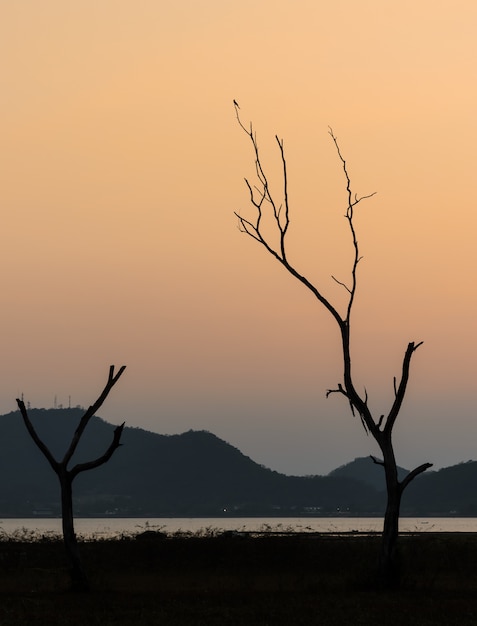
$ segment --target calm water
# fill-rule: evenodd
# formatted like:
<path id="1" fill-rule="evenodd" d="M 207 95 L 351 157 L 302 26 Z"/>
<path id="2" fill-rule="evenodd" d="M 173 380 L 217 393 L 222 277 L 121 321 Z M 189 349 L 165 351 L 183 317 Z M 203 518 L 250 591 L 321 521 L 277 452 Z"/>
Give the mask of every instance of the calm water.
<path id="1" fill-rule="evenodd" d="M 124 533 L 138 533 L 148 529 L 164 531 L 170 533 L 178 531 L 189 531 L 194 532 L 205 529 L 256 531 L 265 529 L 276 530 L 292 530 L 300 532 L 365 532 L 382 530 L 382 518 L 327 517 L 327 518 L 150 518 L 79 518 L 75 520 L 75 527 L 78 534 L 84 537 L 109 537 L 118 536 Z M 401 518 L 400 523 L 400 530 L 406 532 L 477 532 L 477 518 Z M 32 519 L 8 519 L 0 520 L 0 530 L 9 535 L 22 530 L 42 533 L 61 533 L 61 520 L 54 518 L 36 518 Z"/>

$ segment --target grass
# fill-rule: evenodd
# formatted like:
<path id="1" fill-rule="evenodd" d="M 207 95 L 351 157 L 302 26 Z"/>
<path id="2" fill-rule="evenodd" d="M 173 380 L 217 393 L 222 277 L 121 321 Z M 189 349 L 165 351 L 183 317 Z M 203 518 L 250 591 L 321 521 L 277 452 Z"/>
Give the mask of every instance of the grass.
<path id="1" fill-rule="evenodd" d="M 26 535 L 4 538 L 0 543 L 0 626 L 26 625 L 75 626 L 117 626 L 142 624 L 168 626 L 298 626 L 384 623 L 388 626 L 477 625 L 477 535 L 427 534 L 400 537 L 402 589 L 387 593 L 377 593 L 374 579 L 379 543 L 377 536 L 273 535 L 256 536 L 221 534 L 209 528 L 197 535 L 178 533 L 172 536 L 150 533 L 135 537 L 129 536 L 114 540 L 84 541 L 81 546 L 84 563 L 91 579 L 93 591 L 77 595 L 69 592 L 62 543 L 58 537 Z"/>

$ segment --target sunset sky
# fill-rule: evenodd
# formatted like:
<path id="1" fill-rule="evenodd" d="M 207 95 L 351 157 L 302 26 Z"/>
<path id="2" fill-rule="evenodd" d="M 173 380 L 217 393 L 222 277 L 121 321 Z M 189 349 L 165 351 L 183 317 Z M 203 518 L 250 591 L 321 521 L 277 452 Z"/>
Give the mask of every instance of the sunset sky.
<path id="1" fill-rule="evenodd" d="M 377 194 L 359 205 L 355 222 L 362 254 L 352 340 L 356 380 L 378 415 L 387 411 L 408 341 L 425 341 L 414 356 L 408 396 L 394 436 L 399 464 L 409 468 L 428 460 L 438 467 L 477 458 L 476 369 L 477 338 L 476 157 L 477 133 L 477 5 L 474 0 L 325 1 L 309 0 L 80 0 L 19 0 L 0 3 L 0 119 L 1 293 L 0 414 L 14 410 L 19 393 L 34 406 L 91 404 L 105 383 L 110 363 L 128 367 L 100 414 L 103 418 L 169 435 L 192 429 L 208 429 L 263 465 L 291 474 L 322 474 L 358 456 L 378 452 L 341 396 L 324 397 L 342 379 L 337 325 L 305 289 L 238 228 L 234 212 L 252 216 L 244 177 L 253 177 L 253 152 L 236 120 L 232 100 L 238 100 L 243 122 L 253 121 L 265 164 L 280 194 L 275 133 L 285 140 L 292 216 L 288 252 L 293 263 L 340 307 L 344 293 L 331 277 L 348 280 L 352 249 L 345 218 L 347 186 L 327 128 L 336 132 L 357 195 Z"/>

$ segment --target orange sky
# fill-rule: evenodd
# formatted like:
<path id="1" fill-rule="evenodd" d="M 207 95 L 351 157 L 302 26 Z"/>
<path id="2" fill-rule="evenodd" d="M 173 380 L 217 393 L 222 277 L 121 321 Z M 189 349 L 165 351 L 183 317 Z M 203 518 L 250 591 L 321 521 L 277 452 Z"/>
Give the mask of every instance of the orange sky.
<path id="1" fill-rule="evenodd" d="M 24 0 L 0 5 L 1 92 L 0 97 L 0 175 L 2 283 L 0 385 L 0 412 L 11 411 L 20 392 L 35 406 L 52 406 L 54 402 L 88 405 L 104 383 L 110 363 L 129 366 L 101 415 L 166 434 L 205 428 L 232 443 L 256 461 L 286 473 L 325 473 L 343 462 L 376 450 L 339 397 L 324 400 L 325 390 L 340 381 L 338 331 L 308 293 L 238 230 L 232 211 L 248 209 L 243 177 L 253 173 L 251 150 L 236 123 L 231 100 L 238 99 L 244 121 L 253 120 L 266 161 L 272 170 L 276 161 L 274 133 L 284 138 L 289 168 L 292 217 L 290 252 L 296 265 L 335 299 L 341 295 L 330 274 L 346 278 L 349 238 L 343 218 L 346 197 L 341 168 L 327 133 L 330 124 L 339 138 L 357 194 L 378 193 L 360 206 L 356 221 L 363 258 L 354 321 L 356 379 L 367 388 L 377 412 L 384 412 L 408 340 L 425 341 L 415 356 L 408 399 L 396 431 L 397 460 L 408 467 L 428 460 L 440 466 L 477 457 L 477 423 L 474 406 L 477 313 L 474 186 L 477 92 L 475 85 L 477 5 L 470 0 L 385 3 L 379 0 L 317 2 L 313 0 L 218 1 Z"/>

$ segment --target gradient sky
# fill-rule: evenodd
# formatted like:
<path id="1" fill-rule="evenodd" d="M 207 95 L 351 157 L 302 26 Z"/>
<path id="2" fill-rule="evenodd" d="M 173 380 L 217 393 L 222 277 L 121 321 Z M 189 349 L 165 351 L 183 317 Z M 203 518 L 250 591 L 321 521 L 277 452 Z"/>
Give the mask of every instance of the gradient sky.
<path id="1" fill-rule="evenodd" d="M 19 393 L 36 406 L 92 403 L 105 381 L 110 363 L 128 367 L 101 413 L 106 419 L 163 433 L 179 433 L 192 428 L 210 430 L 262 464 L 290 474 L 322 474 L 356 457 L 377 451 L 340 396 L 325 399 L 325 390 L 340 382 L 339 337 L 332 319 L 264 250 L 238 231 L 233 211 L 249 212 L 244 176 L 253 174 L 252 151 L 235 120 L 232 99 L 239 101 L 244 122 L 254 121 L 265 163 L 276 172 L 275 132 L 285 140 L 292 208 L 290 255 L 296 266 L 337 303 L 343 295 L 330 274 L 346 279 L 351 251 L 345 219 L 346 195 L 342 170 L 327 132 L 330 125 L 338 136 L 357 194 L 378 193 L 360 207 L 355 219 L 363 258 L 359 268 L 359 289 L 353 321 L 356 383 L 366 387 L 376 413 L 386 412 L 407 342 L 425 341 L 414 357 L 409 393 L 394 436 L 399 464 L 409 467 L 428 461 L 440 467 L 477 457 L 475 358 L 477 347 L 475 148 L 477 140 L 476 38 L 477 4 L 472 0 L 382 2 L 378 0 L 253 0 L 174 0 L 25 0 L 0 3 L 1 92 L 0 97 L 1 308 L 0 413 L 12 411 Z"/>

